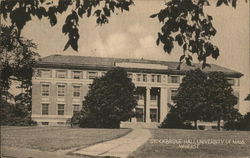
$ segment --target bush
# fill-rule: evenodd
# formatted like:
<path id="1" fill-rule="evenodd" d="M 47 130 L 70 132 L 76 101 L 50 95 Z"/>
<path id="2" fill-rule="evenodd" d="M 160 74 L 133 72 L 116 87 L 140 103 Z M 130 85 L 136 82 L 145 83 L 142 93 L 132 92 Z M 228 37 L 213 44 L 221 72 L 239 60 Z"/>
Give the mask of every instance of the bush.
<path id="1" fill-rule="evenodd" d="M 166 117 L 159 127 L 160 128 L 167 128 L 182 129 L 194 129 L 194 128 L 190 122 L 185 122 L 179 117 L 178 116 L 178 115 L 173 112 L 170 111 L 167 115 Z"/>
<path id="2" fill-rule="evenodd" d="M 31 120 L 31 118 L 30 114 L 21 108 L 20 107 L 19 109 L 20 105 L 18 106 L 14 104 L 8 103 L 8 102 L 4 100 L 0 100 L 0 125 L 3 126 L 3 125 L 10 126 L 30 126 L 37 125 L 37 123 L 35 121 Z"/>
<path id="3" fill-rule="evenodd" d="M 250 131 L 250 112 L 249 112 L 246 114 L 241 118 L 237 120 L 235 120 L 227 121 L 224 125 L 224 129 L 229 130 L 239 130 L 246 131 Z"/>

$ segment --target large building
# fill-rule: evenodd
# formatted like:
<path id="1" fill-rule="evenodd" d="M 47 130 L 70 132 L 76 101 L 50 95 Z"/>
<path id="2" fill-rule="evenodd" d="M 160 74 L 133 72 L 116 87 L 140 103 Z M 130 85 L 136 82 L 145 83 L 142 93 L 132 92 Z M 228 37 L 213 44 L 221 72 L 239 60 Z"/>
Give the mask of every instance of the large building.
<path id="1" fill-rule="evenodd" d="M 131 78 L 137 89 L 139 98 L 138 105 L 135 110 L 141 114 L 137 118 L 133 118 L 123 123 L 126 127 L 132 124 L 158 123 L 162 122 L 168 112 L 168 104 L 173 102 L 172 99 L 175 96 L 180 83 L 181 83 L 186 71 L 199 67 L 198 63 L 194 68 L 183 64 L 180 70 L 177 70 L 178 62 L 157 61 L 141 59 L 130 59 L 108 58 L 95 57 L 75 56 L 52 55 L 42 59 L 34 69 L 35 73 L 32 82 L 32 119 L 36 121 L 41 125 L 63 125 L 73 114 L 81 109 L 82 103 L 90 85 L 94 78 L 102 76 L 109 70 L 114 67 L 122 67 L 126 69 L 130 78 Z M 225 73 L 234 90 L 235 95 L 239 96 L 239 90 L 241 73 L 216 65 L 212 65 L 204 69 L 205 72 L 214 71 L 220 71 Z"/>

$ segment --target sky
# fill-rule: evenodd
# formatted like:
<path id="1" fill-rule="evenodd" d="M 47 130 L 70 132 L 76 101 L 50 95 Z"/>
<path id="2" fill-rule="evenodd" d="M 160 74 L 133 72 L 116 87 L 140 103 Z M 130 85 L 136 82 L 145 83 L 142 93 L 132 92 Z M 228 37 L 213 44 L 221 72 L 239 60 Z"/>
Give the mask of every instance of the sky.
<path id="1" fill-rule="evenodd" d="M 112 15 L 109 23 L 101 26 L 98 26 L 95 22 L 95 17 L 80 19 L 79 24 L 80 30 L 79 49 L 78 53 L 70 49 L 63 51 L 64 46 L 67 41 L 67 37 L 61 31 L 62 26 L 65 19 L 65 14 L 62 16 L 58 16 L 58 24 L 53 27 L 50 26 L 49 21 L 45 19 L 41 21 L 35 18 L 27 24 L 22 33 L 23 36 L 34 41 L 39 46 L 37 51 L 42 57 L 54 54 L 90 56 L 127 58 L 139 58 L 169 61 L 178 61 L 180 56 L 182 54 L 182 50 L 176 45 L 171 54 L 165 54 L 161 46 L 157 46 L 156 43 L 157 33 L 159 32 L 162 25 L 157 18 L 153 19 L 148 17 L 152 14 L 159 12 L 159 10 L 164 8 L 164 4 L 166 0 L 134 0 L 135 5 L 131 7 L 129 12 L 125 12 Z M 241 79 L 240 100 L 241 112 L 250 111 L 250 102 L 244 101 L 244 99 L 250 91 L 250 57 L 249 38 L 250 34 L 249 29 L 249 4 L 242 0 L 238 0 L 237 8 L 222 6 L 218 8 L 212 2 L 211 6 L 205 8 L 206 12 L 213 16 L 213 23 L 217 31 L 216 37 L 212 38 L 213 43 L 219 47 L 220 51 L 220 55 L 217 60 L 209 59 L 208 62 L 229 68 L 243 73 L 244 75 Z"/>

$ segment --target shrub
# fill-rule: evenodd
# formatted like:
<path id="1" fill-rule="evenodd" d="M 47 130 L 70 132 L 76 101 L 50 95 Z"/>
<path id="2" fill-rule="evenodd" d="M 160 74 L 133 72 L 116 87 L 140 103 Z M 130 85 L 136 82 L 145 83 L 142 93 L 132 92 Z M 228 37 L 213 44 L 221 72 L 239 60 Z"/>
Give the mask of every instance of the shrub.
<path id="1" fill-rule="evenodd" d="M 237 120 L 235 120 L 227 121 L 224 125 L 224 129 L 229 130 L 239 130 L 246 131 L 250 131 L 250 112 L 249 112 L 246 114 L 241 118 Z"/>
<path id="2" fill-rule="evenodd" d="M 190 122 L 185 122 L 179 117 L 178 116 L 178 115 L 173 112 L 170 111 L 167 115 L 166 117 L 159 127 L 160 128 L 168 128 L 183 129 L 194 129 L 194 127 L 192 126 Z"/>

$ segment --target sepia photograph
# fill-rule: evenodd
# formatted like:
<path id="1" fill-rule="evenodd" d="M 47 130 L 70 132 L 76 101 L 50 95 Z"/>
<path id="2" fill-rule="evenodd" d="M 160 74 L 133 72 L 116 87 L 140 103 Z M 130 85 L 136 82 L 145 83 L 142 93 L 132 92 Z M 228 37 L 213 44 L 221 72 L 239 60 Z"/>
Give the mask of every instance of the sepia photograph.
<path id="1" fill-rule="evenodd" d="M 250 158 L 250 0 L 245 0 L 0 0 L 0 158 L 184 158 Z"/>

